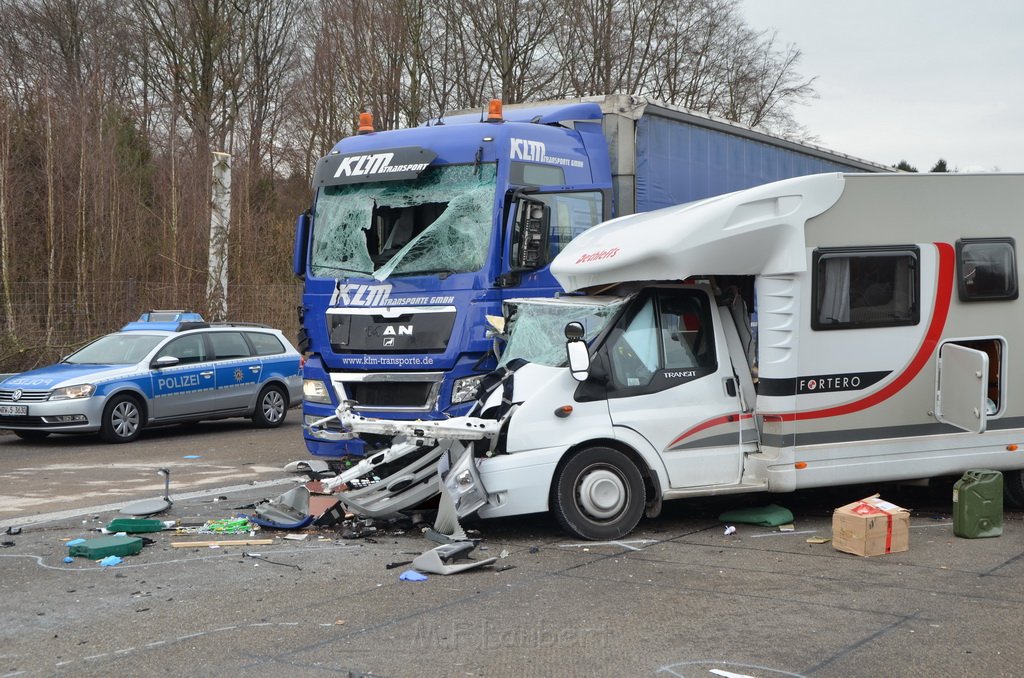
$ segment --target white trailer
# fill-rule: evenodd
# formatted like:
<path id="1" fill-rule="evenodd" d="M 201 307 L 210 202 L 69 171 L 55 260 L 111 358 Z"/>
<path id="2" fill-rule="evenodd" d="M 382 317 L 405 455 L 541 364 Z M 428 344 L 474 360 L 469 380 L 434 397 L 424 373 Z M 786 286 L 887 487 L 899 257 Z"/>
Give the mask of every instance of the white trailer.
<path id="1" fill-rule="evenodd" d="M 791 179 L 659 211 L 623 217 L 594 227 L 568 244 L 550 267 L 567 294 L 553 300 L 530 299 L 507 303 L 507 345 L 498 369 L 472 415 L 426 430 L 423 422 L 374 422 L 339 407 L 338 417 L 353 430 L 397 434 L 400 454 L 381 457 L 376 482 L 353 491 L 355 502 L 373 515 L 405 507 L 414 495 L 437 490 L 421 474 L 412 479 L 405 467 L 428 454 L 439 455 L 441 483 L 453 497 L 459 515 L 504 516 L 550 511 L 567 531 L 588 539 L 620 538 L 668 499 L 754 491 L 787 492 L 802 488 L 928 478 L 982 468 L 1002 470 L 1010 500 L 1024 502 L 1024 401 L 1010 391 L 1024 379 L 1024 362 L 1008 358 L 1024 341 L 1015 241 L 1024 213 L 1024 174 L 825 174 Z"/>

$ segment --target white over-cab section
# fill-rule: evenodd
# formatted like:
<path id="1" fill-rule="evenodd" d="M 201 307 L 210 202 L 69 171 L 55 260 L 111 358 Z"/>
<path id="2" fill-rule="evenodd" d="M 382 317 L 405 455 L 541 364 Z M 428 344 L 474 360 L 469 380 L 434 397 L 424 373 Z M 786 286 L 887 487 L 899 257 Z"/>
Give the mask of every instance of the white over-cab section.
<path id="1" fill-rule="evenodd" d="M 502 332 L 507 340 L 498 371 L 483 381 L 479 403 L 470 415 L 431 433 L 419 422 L 387 422 L 404 454 L 419 460 L 428 449 L 439 455 L 441 484 L 461 515 L 475 511 L 486 517 L 549 511 L 568 532 L 590 539 L 620 538 L 667 499 L 749 491 L 785 492 L 808 487 L 935 477 L 980 468 L 1003 470 L 1009 499 L 1024 503 L 1024 406 L 1010 385 L 1024 383 L 1024 361 L 1010 358 L 1023 342 L 1016 233 L 1024 210 L 1024 175 L 825 174 L 794 179 L 601 224 L 569 242 L 550 268 L 569 295 L 509 302 Z M 391 509 L 408 507 L 394 487 L 399 471 L 379 482 L 378 498 Z M 338 415 L 354 431 L 382 432 L 343 406 Z"/>

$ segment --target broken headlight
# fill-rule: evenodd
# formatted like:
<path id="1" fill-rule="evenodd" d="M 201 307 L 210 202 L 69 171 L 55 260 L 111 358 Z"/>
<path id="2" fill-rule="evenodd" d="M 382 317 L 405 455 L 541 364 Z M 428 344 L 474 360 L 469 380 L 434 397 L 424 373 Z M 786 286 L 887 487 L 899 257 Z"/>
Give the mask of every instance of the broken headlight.
<path id="1" fill-rule="evenodd" d="M 452 389 L 451 403 L 453 405 L 472 401 L 477 399 L 480 385 L 483 375 L 466 377 L 455 380 Z"/>
<path id="2" fill-rule="evenodd" d="M 441 459 L 437 467 L 443 483 L 455 506 L 456 514 L 460 517 L 464 517 L 472 513 L 487 503 L 487 493 L 480 480 L 471 446 L 470 448 L 463 447 L 460 452 L 454 445 Z"/>

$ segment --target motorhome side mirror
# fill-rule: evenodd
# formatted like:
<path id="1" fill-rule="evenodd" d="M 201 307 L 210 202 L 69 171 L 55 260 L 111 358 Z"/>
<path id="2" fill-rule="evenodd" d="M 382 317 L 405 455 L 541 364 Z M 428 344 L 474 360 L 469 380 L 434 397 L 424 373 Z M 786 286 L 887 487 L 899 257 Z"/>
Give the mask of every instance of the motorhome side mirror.
<path id="1" fill-rule="evenodd" d="M 545 265 L 548 258 L 547 254 L 549 241 L 550 207 L 542 202 L 526 198 L 519 198 L 516 203 L 516 221 L 512 257 L 512 269 L 519 271 L 535 270 Z"/>
<path id="2" fill-rule="evenodd" d="M 567 324 L 565 328 L 567 358 L 571 374 L 576 381 L 583 382 L 589 378 L 590 362 L 589 350 L 586 343 L 583 339 L 585 331 L 582 324 L 574 321 Z"/>
<path id="3" fill-rule="evenodd" d="M 585 331 L 583 325 L 579 321 L 574 321 L 567 324 L 564 330 L 564 333 L 567 340 L 576 341 L 584 339 Z"/>
<path id="4" fill-rule="evenodd" d="M 300 278 L 305 276 L 306 270 L 306 255 L 310 229 L 310 216 L 309 212 L 304 212 L 297 217 L 295 237 L 293 248 L 293 273 Z"/>

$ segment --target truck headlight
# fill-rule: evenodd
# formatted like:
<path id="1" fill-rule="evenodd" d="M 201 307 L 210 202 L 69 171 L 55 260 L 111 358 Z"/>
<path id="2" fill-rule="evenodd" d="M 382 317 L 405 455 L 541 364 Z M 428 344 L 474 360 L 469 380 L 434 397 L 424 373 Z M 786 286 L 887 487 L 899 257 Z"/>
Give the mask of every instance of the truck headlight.
<path id="1" fill-rule="evenodd" d="M 54 389 L 50 394 L 49 401 L 86 398 L 93 396 L 96 387 L 92 384 L 81 384 L 72 386 Z"/>
<path id="2" fill-rule="evenodd" d="M 477 399 L 482 375 L 466 377 L 455 380 L 453 384 L 451 402 L 453 405 L 472 401 Z"/>
<path id="3" fill-rule="evenodd" d="M 303 396 L 305 400 L 309 402 L 331 404 L 330 393 L 326 385 L 323 381 L 314 379 L 303 379 Z"/>

